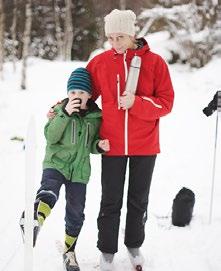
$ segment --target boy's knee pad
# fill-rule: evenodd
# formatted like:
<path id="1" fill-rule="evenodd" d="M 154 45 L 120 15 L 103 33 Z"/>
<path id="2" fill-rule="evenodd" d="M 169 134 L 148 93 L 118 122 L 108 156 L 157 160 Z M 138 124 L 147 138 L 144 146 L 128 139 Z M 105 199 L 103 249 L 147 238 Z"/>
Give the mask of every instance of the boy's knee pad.
<path id="1" fill-rule="evenodd" d="M 42 190 L 38 192 L 36 198 L 36 202 L 43 201 L 43 202 L 48 204 L 52 210 L 52 208 L 53 208 L 55 204 L 58 199 L 58 197 L 53 191 L 49 190 Z"/>

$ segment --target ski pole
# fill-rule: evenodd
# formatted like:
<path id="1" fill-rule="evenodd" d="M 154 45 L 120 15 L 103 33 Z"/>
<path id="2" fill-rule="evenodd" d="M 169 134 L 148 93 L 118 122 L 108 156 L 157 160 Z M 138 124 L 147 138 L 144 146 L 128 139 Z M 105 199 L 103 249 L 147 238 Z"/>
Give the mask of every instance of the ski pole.
<path id="1" fill-rule="evenodd" d="M 217 91 L 217 98 L 216 105 L 217 113 L 216 120 L 215 137 L 214 152 L 213 161 L 212 178 L 211 190 L 210 199 L 209 217 L 209 224 L 211 224 L 212 220 L 213 207 L 214 195 L 215 177 L 216 170 L 216 166 L 217 158 L 216 160 L 217 154 L 217 141 L 219 129 L 219 123 L 221 111 L 221 91 Z"/>
<path id="2" fill-rule="evenodd" d="M 34 117 L 32 116 L 29 121 L 28 125 L 26 141 L 25 150 L 26 165 L 25 188 L 25 208 L 24 241 L 24 271 L 33 271 L 33 243 L 34 211 L 34 193 L 35 173 L 35 169 L 36 155 L 35 151 L 36 147 L 36 126 Z"/>

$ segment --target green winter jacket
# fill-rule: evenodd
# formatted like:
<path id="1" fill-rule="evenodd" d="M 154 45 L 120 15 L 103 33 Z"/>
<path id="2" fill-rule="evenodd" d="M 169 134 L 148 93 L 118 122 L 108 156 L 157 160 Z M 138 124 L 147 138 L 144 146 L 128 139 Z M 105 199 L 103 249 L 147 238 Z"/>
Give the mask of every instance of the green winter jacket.
<path id="1" fill-rule="evenodd" d="M 83 116 L 77 113 L 73 114 L 70 116 L 65 112 L 64 108 L 68 101 L 66 98 L 61 104 L 55 106 L 54 110 L 57 114 L 54 118 L 49 120 L 45 127 L 45 136 L 47 141 L 46 152 L 43 164 L 43 168 L 54 168 L 63 174 L 67 180 L 87 184 L 89 180 L 91 170 L 89 157 L 90 153 L 100 153 L 102 150 L 97 146 L 99 139 L 98 135 L 101 119 L 101 111 L 95 103 L 91 100 L 88 101 L 89 108 Z"/>

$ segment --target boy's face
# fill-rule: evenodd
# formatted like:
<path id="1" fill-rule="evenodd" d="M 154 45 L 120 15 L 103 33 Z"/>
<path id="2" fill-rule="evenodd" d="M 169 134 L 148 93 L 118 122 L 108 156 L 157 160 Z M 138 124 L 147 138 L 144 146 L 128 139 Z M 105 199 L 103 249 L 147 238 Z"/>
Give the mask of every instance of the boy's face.
<path id="1" fill-rule="evenodd" d="M 117 53 L 121 54 L 124 53 L 127 49 L 131 48 L 132 50 L 135 46 L 135 38 L 126 34 L 120 33 L 115 33 L 107 35 L 108 41 L 112 47 L 113 48 L 115 49 Z"/>
<path id="2" fill-rule="evenodd" d="M 89 98 L 91 98 L 91 96 L 87 91 L 79 90 L 75 89 L 77 90 L 69 91 L 68 92 L 68 98 L 71 100 L 75 100 L 73 99 L 80 98 L 81 100 L 81 104 L 80 108 L 82 109 L 85 109 L 86 108 L 86 104 Z"/>

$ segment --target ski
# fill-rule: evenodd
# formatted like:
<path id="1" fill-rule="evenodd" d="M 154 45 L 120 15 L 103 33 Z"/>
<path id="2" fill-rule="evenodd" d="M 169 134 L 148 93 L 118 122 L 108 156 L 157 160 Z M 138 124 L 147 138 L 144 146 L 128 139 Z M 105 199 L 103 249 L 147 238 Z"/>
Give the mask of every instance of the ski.
<path id="1" fill-rule="evenodd" d="M 33 271 L 33 240 L 34 218 L 34 201 L 35 179 L 36 145 L 36 126 L 34 117 L 31 117 L 28 124 L 26 140 L 25 145 L 25 198 L 25 205 L 24 228 L 24 271 Z"/>
<path id="2" fill-rule="evenodd" d="M 63 254 L 65 250 L 65 249 L 61 241 L 60 240 L 56 240 L 55 244 L 58 252 L 60 255 L 64 255 Z"/>

